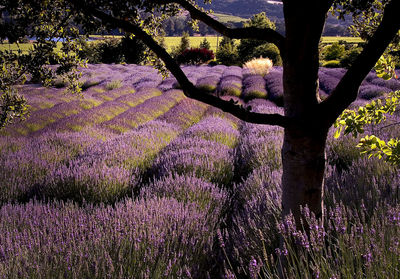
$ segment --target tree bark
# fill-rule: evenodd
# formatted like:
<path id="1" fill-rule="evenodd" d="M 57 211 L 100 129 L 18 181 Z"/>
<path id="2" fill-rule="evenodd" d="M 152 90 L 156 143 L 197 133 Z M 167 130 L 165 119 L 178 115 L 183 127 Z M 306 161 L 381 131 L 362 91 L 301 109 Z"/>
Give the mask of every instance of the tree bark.
<path id="1" fill-rule="evenodd" d="M 285 55 L 283 59 L 283 79 L 285 116 L 297 124 L 285 127 L 284 140 L 282 150 L 283 173 L 282 178 L 282 213 L 284 217 L 292 212 L 298 227 L 300 223 L 300 207 L 307 205 L 316 216 L 323 217 L 323 182 L 325 166 L 325 146 L 327 134 L 329 127 L 324 126 L 319 115 L 319 87 L 318 82 L 319 60 L 319 41 L 321 37 L 330 1 L 284 1 L 284 7 L 286 31 Z"/>
<path id="2" fill-rule="evenodd" d="M 323 186 L 325 166 L 325 147 L 327 132 L 323 132 L 316 134 L 306 134 L 302 131 L 297 129 L 286 128 L 282 150 L 283 175 L 282 176 L 282 209 L 284 217 L 290 213 L 294 215 L 297 224 L 300 224 L 300 206 L 308 206 L 311 211 L 318 217 L 323 217 Z"/>

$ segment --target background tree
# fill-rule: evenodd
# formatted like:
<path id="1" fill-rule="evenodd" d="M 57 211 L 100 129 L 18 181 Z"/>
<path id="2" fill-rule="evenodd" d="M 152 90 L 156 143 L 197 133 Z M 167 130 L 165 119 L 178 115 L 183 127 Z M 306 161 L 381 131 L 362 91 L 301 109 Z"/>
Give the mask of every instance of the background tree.
<path id="1" fill-rule="evenodd" d="M 197 6 L 195 2 L 182 0 L 121 1 L 92 0 L 88 1 L 70 0 L 47 1 L 43 0 L 0 0 L 1 12 L 6 11 L 11 15 L 13 25 L 18 26 L 19 33 L 10 33 L 7 29 L 1 28 L 4 32 L 1 37 L 19 37 L 36 34 L 38 38 L 38 45 L 53 47 L 47 39 L 57 37 L 67 38 L 71 42 L 79 35 L 75 32 L 70 35 L 64 31 L 67 26 L 75 26 L 79 24 L 89 33 L 95 25 L 110 29 L 119 28 L 138 37 L 162 60 L 166 67 L 177 79 L 186 96 L 214 106 L 232 114 L 242 120 L 253 123 L 276 125 L 284 127 L 284 140 L 282 150 L 283 173 L 282 178 L 282 211 L 284 216 L 292 212 L 298 223 L 300 218 L 300 206 L 308 205 L 318 218 L 323 215 L 323 184 L 325 165 L 325 146 L 329 129 L 344 109 L 356 99 L 360 84 L 399 31 L 400 21 L 398 14 L 400 7 L 400 0 L 367 0 L 363 1 L 327 0 L 294 1 L 282 0 L 285 18 L 285 36 L 280 34 L 270 27 L 246 26 L 242 28 L 229 28 L 216 20 Z M 284 115 L 255 113 L 235 103 L 222 100 L 195 87 L 168 53 L 151 37 L 156 35 L 163 18 L 177 15 L 180 8 L 186 9 L 193 20 L 200 20 L 226 37 L 238 39 L 252 39 L 275 44 L 279 50 L 283 61 Z M 360 12 L 372 10 L 377 2 L 382 3 L 383 12 L 377 28 L 360 54 L 332 92 L 324 101 L 320 101 L 318 83 L 319 57 L 318 47 L 328 12 L 333 8 L 339 10 L 339 15 L 344 16 L 347 12 L 358 16 Z M 37 68 L 47 73 L 44 67 L 36 67 L 33 71 Z M 42 65 L 47 62 L 36 58 Z M 63 51 L 67 55 L 72 51 Z M 71 47 L 75 44 L 66 44 Z"/>
<path id="2" fill-rule="evenodd" d="M 239 44 L 237 48 L 239 57 L 242 64 L 254 58 L 262 57 L 269 58 L 273 61 L 274 65 L 281 65 L 282 62 L 280 57 L 279 50 L 274 44 L 266 42 L 263 40 L 246 39 L 242 39 Z M 268 18 L 264 12 L 262 12 L 253 16 L 251 19 L 243 24 L 244 27 L 254 27 L 262 29 L 267 29 L 276 30 L 275 24 Z"/>
<path id="3" fill-rule="evenodd" d="M 340 42 L 334 42 L 332 45 L 328 46 L 324 49 L 324 59 L 327 60 L 338 60 L 342 58 L 342 57 L 345 53 L 345 46 L 340 44 L 338 43 Z"/>
<path id="4" fill-rule="evenodd" d="M 187 49 L 190 47 L 189 34 L 188 32 L 183 32 L 183 34 L 181 38 L 180 43 L 178 46 L 179 47 L 172 48 L 172 50 L 171 52 L 173 57 L 176 57 L 182 53 Z"/>
<path id="5" fill-rule="evenodd" d="M 208 42 L 207 38 L 204 38 L 202 42 L 201 42 L 199 46 L 200 48 L 204 48 L 209 50 L 211 46 L 210 45 L 209 40 Z"/>
<path id="6" fill-rule="evenodd" d="M 239 59 L 237 48 L 234 41 L 231 39 L 227 37 L 223 37 L 218 47 L 216 54 L 216 58 L 217 62 L 228 66 L 240 64 Z"/>

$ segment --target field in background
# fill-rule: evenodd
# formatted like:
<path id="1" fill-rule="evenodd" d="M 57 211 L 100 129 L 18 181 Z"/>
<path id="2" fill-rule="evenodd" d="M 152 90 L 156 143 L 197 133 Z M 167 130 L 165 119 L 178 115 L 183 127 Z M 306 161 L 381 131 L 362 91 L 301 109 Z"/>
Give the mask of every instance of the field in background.
<path id="1" fill-rule="evenodd" d="M 212 15 L 215 15 L 218 19 L 220 21 L 224 23 L 233 22 L 237 23 L 238 22 L 244 22 L 248 20 L 248 19 L 237 16 L 225 14 L 219 13 L 215 13 Z"/>
<path id="2" fill-rule="evenodd" d="M 211 49 L 215 54 L 217 47 L 217 41 L 218 43 L 222 40 L 222 36 L 190 36 L 189 39 L 191 47 L 198 47 L 205 37 L 210 43 Z M 358 37 L 322 37 L 322 43 L 329 44 L 340 41 L 341 40 L 345 41 L 349 43 L 360 43 L 364 41 Z M 32 45 L 31 43 L 11 44 L 4 43 L 0 45 L 0 51 L 9 50 L 16 51 L 20 48 L 23 52 L 28 50 Z M 182 37 L 165 37 L 165 41 L 168 52 L 169 50 L 170 52 L 173 46 L 178 46 Z M 119 38 L 122 36 L 94 36 L 94 35 L 90 37 L 99 39 L 103 38 Z M 58 48 L 61 48 L 61 43 L 58 43 Z"/>

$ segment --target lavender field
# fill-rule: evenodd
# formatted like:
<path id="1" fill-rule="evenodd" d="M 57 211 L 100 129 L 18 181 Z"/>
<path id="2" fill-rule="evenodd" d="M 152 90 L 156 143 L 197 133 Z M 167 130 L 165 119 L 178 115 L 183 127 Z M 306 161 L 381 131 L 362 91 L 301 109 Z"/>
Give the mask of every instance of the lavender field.
<path id="1" fill-rule="evenodd" d="M 384 162 L 361 155 L 355 147 L 357 139 L 343 137 L 337 140 L 330 136 L 327 149 L 328 164 L 325 179 L 325 227 L 304 209 L 309 235 L 293 228 L 293 219 L 280 220 L 280 193 L 282 128 L 245 123 L 230 115 L 202 103 L 186 98 L 173 76 L 163 80 L 152 67 L 131 65 L 90 65 L 82 72 L 83 98 L 66 93 L 64 88 L 45 88 L 32 84 L 21 86 L 20 90 L 31 106 L 31 116 L 25 121 L 9 126 L 0 133 L 0 278 L 278 278 L 279 260 L 282 255 L 288 257 L 288 278 L 400 278 L 400 180 L 397 170 Z M 228 100 L 233 99 L 258 112 L 283 113 L 282 69 L 276 66 L 263 78 L 236 66 L 199 66 L 187 66 L 182 69 L 197 86 Z M 382 81 L 372 71 L 363 82 L 355 107 L 400 88 L 399 80 Z M 320 68 L 320 97 L 326 99 L 346 70 Z M 367 128 L 383 138 L 398 137 L 400 133 L 399 125 L 385 126 L 400 121 L 400 115 L 395 115 L 381 126 Z M 280 236 L 299 245 L 298 258 L 293 258 L 290 245 L 279 248 Z"/>

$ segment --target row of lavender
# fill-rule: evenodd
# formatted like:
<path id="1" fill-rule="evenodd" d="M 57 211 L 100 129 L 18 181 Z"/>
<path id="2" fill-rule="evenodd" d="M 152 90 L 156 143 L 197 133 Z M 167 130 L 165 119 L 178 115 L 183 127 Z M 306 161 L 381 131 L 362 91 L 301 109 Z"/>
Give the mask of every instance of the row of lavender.
<path id="1" fill-rule="evenodd" d="M 4 232 L 0 250 L 0 274 L 15 278 L 39 276 L 48 278 L 60 273 L 65 277 L 157 278 L 202 277 L 211 271 L 214 240 L 222 212 L 229 198 L 227 187 L 235 181 L 235 167 L 250 172 L 254 164 L 262 165 L 263 149 L 257 150 L 258 144 L 246 146 L 251 140 L 240 137 L 240 133 L 246 133 L 240 121 L 215 109 L 185 98 L 179 90 L 169 90 L 163 93 L 154 88 L 141 88 L 134 92 L 125 85 L 120 88 L 106 92 L 96 92 L 97 85 L 88 90 L 88 98 L 95 105 L 83 107 L 80 100 L 71 99 L 57 104 L 60 92 L 54 92 L 53 106 L 36 110 L 29 121 L 39 126 L 24 137 L 4 136 L 1 142 L 1 195 L 2 209 L 1 228 Z M 63 113 L 60 106 L 80 109 L 68 115 Z M 254 160 L 246 160 L 247 154 L 254 154 Z M 15 202 L 29 202 L 24 205 L 11 205 Z M 65 202 L 73 200 L 81 205 Z M 102 206 L 99 201 L 113 206 Z M 59 116 L 53 120 L 54 113 Z"/>
<path id="2" fill-rule="evenodd" d="M 245 274 L 254 278 L 266 268 L 265 249 L 269 257 L 276 255 L 275 247 L 279 247 L 279 236 L 275 224 L 280 212 L 280 148 L 283 130 L 267 126 L 247 124 L 217 110 L 185 98 L 178 90 L 160 91 L 145 85 L 134 92 L 125 80 L 120 88 L 103 92 L 100 84 L 87 89 L 94 106 L 83 106 L 81 111 L 60 117 L 23 137 L 4 137 L 0 140 L 2 177 L 2 207 L 0 211 L 0 275 L 6 278 L 197 278 L 216 277 L 222 270 L 226 275 Z M 390 272 L 397 268 L 394 260 L 400 254 L 394 245 L 389 252 L 378 242 L 383 240 L 371 233 L 371 229 L 384 233 L 388 243 L 396 243 L 396 217 L 400 210 L 392 207 L 395 188 L 399 183 L 396 173 L 386 165 L 374 163 L 371 167 L 353 151 L 352 142 L 331 142 L 328 152 L 332 167 L 327 174 L 327 203 L 332 211 L 333 228 L 340 228 L 347 247 L 353 247 L 357 261 L 363 262 L 363 255 L 371 254 L 369 270 L 381 259 Z M 364 208 L 385 215 L 367 227 L 360 220 L 354 224 L 353 211 L 341 210 L 340 203 L 347 207 L 359 204 L 362 199 Z M 269 101 L 257 99 L 249 103 L 256 111 L 282 113 L 281 109 Z M 379 249 L 371 251 L 367 243 L 356 241 L 353 230 L 361 227 L 364 231 L 360 238 L 369 237 Z M 39 199 L 23 204 L 13 204 L 8 202 L 26 201 L 35 196 Z M 38 109 L 38 123 L 47 114 Z M 221 76 L 230 68 L 219 67 Z M 73 200 L 81 204 L 57 201 L 52 200 Z M 200 69 L 191 75 L 194 80 Z M 97 205 L 101 201 L 111 205 Z M 49 99 L 57 106 L 58 101 Z"/>
<path id="3" fill-rule="evenodd" d="M 26 135 L 49 126 L 59 125 L 60 129 L 68 128 L 78 131 L 86 126 L 85 122 L 89 115 L 91 120 L 100 123 L 115 117 L 108 125 L 119 132 L 124 132 L 151 119 L 134 119 L 129 123 L 117 119 L 126 118 L 130 111 L 134 113 L 130 116 L 137 115 L 135 107 L 150 98 L 160 95 L 164 91 L 180 87 L 174 78 L 167 78 L 164 82 L 153 68 L 133 65 L 90 65 L 89 69 L 85 70 L 82 80 L 83 85 L 87 84 L 84 101 L 78 97 L 64 94 L 62 89 L 46 90 L 42 88 L 34 88 L 30 86 L 22 89 L 27 96 L 32 107 L 32 117 L 22 124 L 14 126 L 4 133 L 12 135 Z M 199 67 L 189 66 L 183 68 L 191 81 L 204 90 L 222 95 L 239 97 L 246 101 L 256 98 L 268 99 L 280 106 L 283 104 L 282 68 L 276 66 L 264 77 L 250 74 L 246 68 L 219 66 L 213 67 L 203 66 Z M 360 102 L 378 97 L 388 92 L 400 89 L 400 82 L 395 80 L 385 81 L 377 77 L 375 73 L 371 72 L 364 81 L 360 89 Z M 345 72 L 345 69 L 335 69 L 321 68 L 319 73 L 320 81 L 320 95 L 323 99 L 332 91 Z M 107 74 L 113 69 L 113 75 Z M 131 94 L 136 91 L 141 94 Z M 68 122 L 66 126 L 64 122 Z"/>

